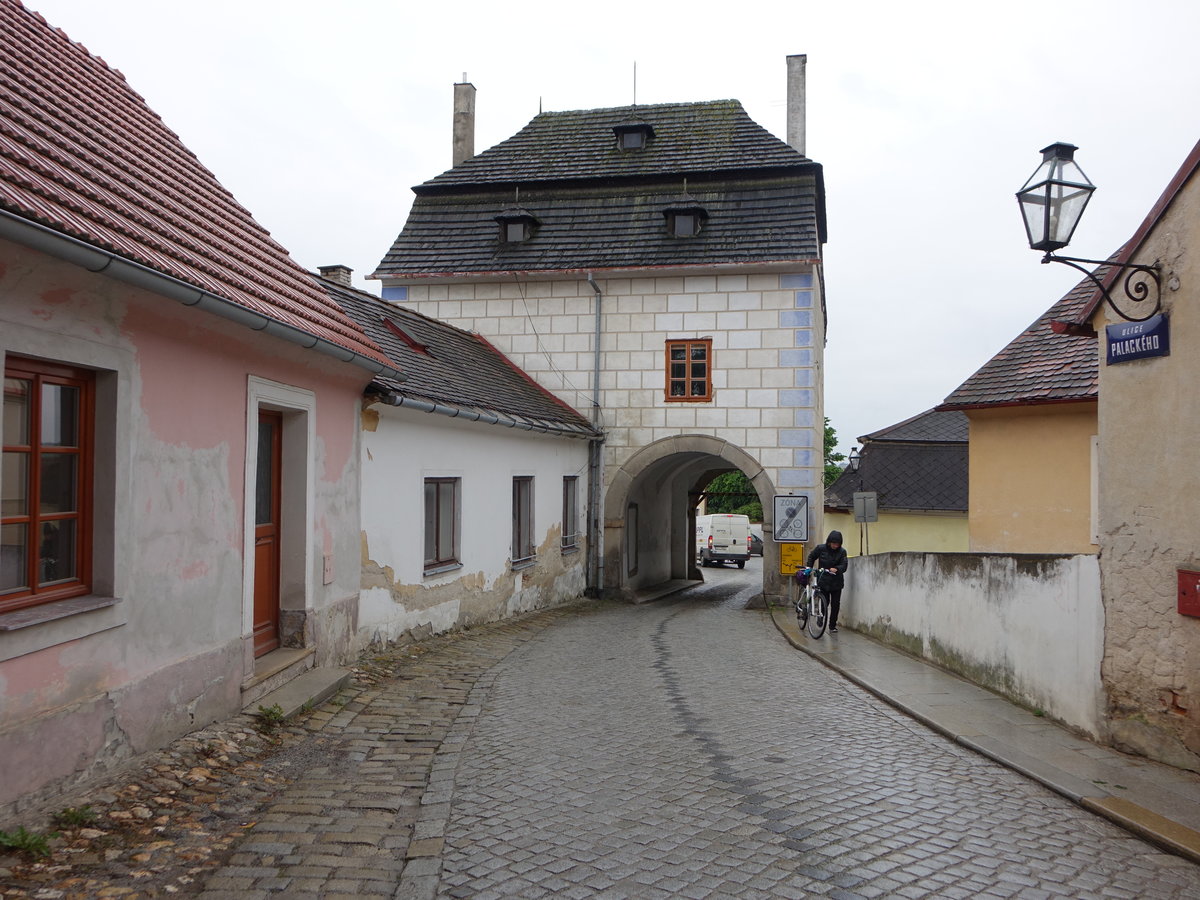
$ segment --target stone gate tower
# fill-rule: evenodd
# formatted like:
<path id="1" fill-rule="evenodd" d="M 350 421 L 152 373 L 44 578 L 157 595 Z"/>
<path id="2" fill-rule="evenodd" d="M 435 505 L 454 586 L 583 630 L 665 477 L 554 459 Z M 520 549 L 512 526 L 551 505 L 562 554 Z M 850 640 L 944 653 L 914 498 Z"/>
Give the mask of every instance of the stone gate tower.
<path id="1" fill-rule="evenodd" d="M 482 334 L 546 389 L 591 417 L 606 433 L 589 473 L 590 584 L 615 593 L 697 575 L 692 544 L 694 497 L 714 474 L 736 468 L 750 476 L 764 502 L 764 594 L 776 595 L 783 589 L 770 522 L 772 494 L 795 494 L 808 500 L 810 536 L 821 528 L 823 456 L 822 359 L 825 331 L 821 254 L 826 235 L 822 167 L 803 155 L 803 55 L 788 58 L 792 145 L 755 124 L 736 100 L 540 113 L 514 136 L 475 156 L 455 139 L 456 166 L 419 186 L 407 223 L 373 276 L 383 282 L 383 298 Z M 457 85 L 455 110 L 474 109 L 474 87 Z"/>

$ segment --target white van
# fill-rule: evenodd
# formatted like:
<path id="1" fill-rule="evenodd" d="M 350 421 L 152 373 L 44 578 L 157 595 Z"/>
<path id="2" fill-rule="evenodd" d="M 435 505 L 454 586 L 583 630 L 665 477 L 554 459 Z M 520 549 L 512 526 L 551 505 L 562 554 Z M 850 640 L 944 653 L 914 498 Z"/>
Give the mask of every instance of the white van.
<path id="1" fill-rule="evenodd" d="M 748 517 L 744 515 L 728 514 L 713 514 L 696 517 L 696 553 L 701 565 L 706 567 L 728 561 L 735 562 L 739 568 L 743 568 L 750 557 L 749 539 L 750 525 Z"/>

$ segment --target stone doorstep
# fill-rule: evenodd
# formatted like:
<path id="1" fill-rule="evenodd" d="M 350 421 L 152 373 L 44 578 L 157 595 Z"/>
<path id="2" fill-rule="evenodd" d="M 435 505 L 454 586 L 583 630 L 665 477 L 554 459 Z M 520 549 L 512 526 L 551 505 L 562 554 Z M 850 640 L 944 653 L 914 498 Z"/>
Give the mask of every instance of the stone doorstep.
<path id="1" fill-rule="evenodd" d="M 328 667 L 314 667 L 248 704 L 243 711 L 254 713 L 260 705 L 268 708 L 277 704 L 282 710 L 284 719 L 290 719 L 306 707 L 312 708 L 322 703 L 342 689 L 351 680 L 352 672 L 347 669 Z"/>

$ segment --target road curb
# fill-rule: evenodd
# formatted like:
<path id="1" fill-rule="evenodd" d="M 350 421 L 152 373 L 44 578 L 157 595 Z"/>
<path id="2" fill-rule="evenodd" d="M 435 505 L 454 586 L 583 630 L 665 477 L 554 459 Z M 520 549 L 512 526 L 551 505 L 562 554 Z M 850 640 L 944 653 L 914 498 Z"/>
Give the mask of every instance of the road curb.
<path id="1" fill-rule="evenodd" d="M 1059 782 L 1040 773 L 1037 767 L 954 731 L 905 703 L 890 696 L 880 687 L 840 666 L 826 654 L 815 652 L 808 638 L 800 632 L 794 620 L 794 610 L 790 607 L 771 607 L 769 611 L 774 625 L 788 643 L 887 704 L 957 744 L 983 756 L 1049 789 L 1094 814 L 1098 815 L 1167 851 L 1200 864 L 1200 833 L 1121 797 L 1085 794 L 1079 788 L 1087 783 L 1064 772 Z"/>

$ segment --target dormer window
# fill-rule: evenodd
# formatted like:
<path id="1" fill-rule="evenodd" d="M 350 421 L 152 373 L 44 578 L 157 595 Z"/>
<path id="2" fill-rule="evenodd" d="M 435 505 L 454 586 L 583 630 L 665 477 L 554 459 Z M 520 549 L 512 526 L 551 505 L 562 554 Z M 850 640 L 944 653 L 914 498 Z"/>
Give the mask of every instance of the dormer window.
<path id="1" fill-rule="evenodd" d="M 613 130 L 616 138 L 618 148 L 623 151 L 638 150 L 645 148 L 654 139 L 654 130 L 648 123 L 637 121 L 628 121 L 614 126 Z"/>
<path id="2" fill-rule="evenodd" d="M 494 219 L 499 224 L 499 239 L 501 243 L 521 243 L 532 238 L 539 223 L 537 219 L 526 209 L 515 207 L 504 211 Z"/>
<path id="3" fill-rule="evenodd" d="M 699 234 L 708 217 L 708 212 L 691 197 L 684 197 L 678 202 L 663 210 L 668 233 L 671 237 L 680 238 L 692 237 Z"/>

